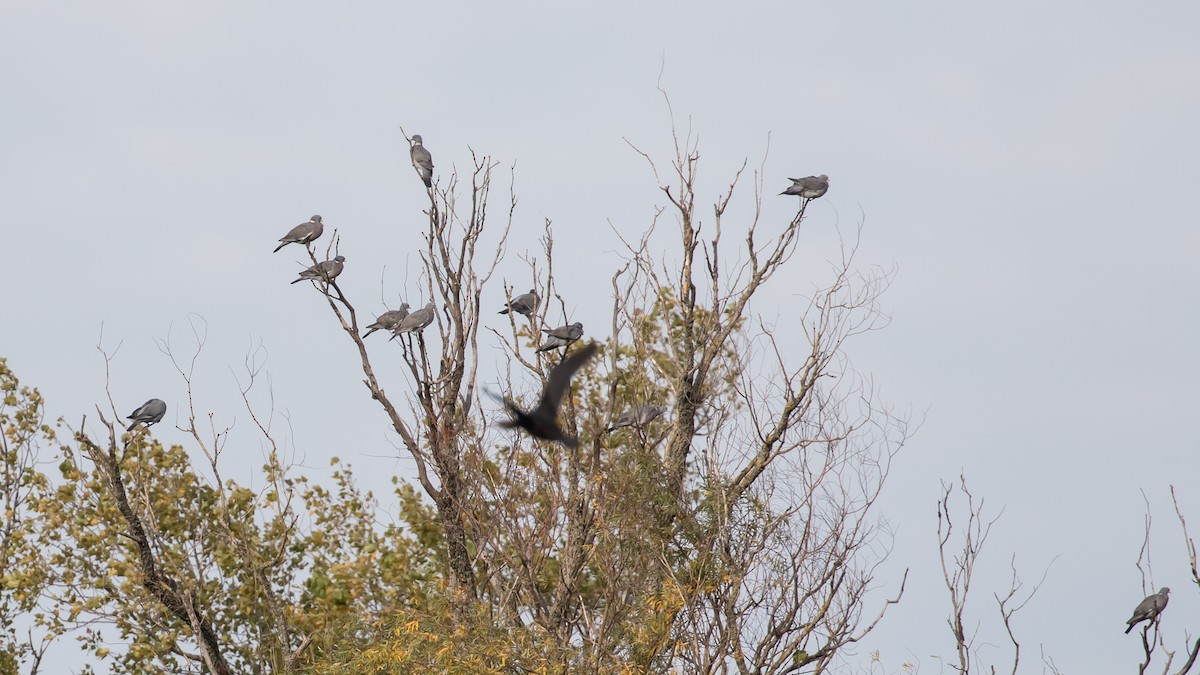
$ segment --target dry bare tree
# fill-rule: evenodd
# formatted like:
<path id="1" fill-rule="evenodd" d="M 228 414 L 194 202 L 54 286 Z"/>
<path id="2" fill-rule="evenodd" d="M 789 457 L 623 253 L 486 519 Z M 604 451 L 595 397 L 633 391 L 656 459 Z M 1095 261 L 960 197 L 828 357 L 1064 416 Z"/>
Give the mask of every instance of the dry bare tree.
<path id="1" fill-rule="evenodd" d="M 700 672 L 824 672 L 842 650 L 871 631 L 904 587 L 870 614 L 865 605 L 881 555 L 874 507 L 894 454 L 908 437 L 907 422 L 879 404 L 869 381 L 850 370 L 843 350 L 848 339 L 886 324 L 877 302 L 891 276 L 878 270 L 858 271 L 852 242 L 830 264 L 828 284 L 809 296 L 800 326 L 769 326 L 751 310 L 751 299 L 779 275 L 797 249 L 805 208 L 767 234 L 760 231 L 762 176 L 757 174 L 746 213 L 731 224 L 727 213 L 744 173 L 739 169 L 707 217 L 696 209 L 697 148 L 679 138 L 666 181 L 644 153 L 668 203 L 640 237 L 628 241 L 610 280 L 613 291 L 611 334 L 603 343 L 603 356 L 579 372 L 560 419 L 581 444 L 573 449 L 495 430 L 478 385 L 483 294 L 504 251 L 516 201 L 512 197 L 492 254 L 481 253 L 494 163 L 474 157 L 469 206 L 458 204 L 456 174 L 428 190 L 421 284 L 440 311 L 427 331 L 400 338 L 410 380 L 405 411 L 382 388 L 360 333 L 357 311 L 336 280 L 324 287 L 328 305 L 360 357 L 365 384 L 416 465 L 418 480 L 437 509 L 456 610 L 478 630 L 493 626 L 513 635 L 510 661 L 520 668 L 606 673 L 622 668 Z M 535 352 L 544 330 L 570 318 L 555 282 L 554 232 L 547 220 L 540 255 L 525 258 L 541 303 L 528 319 L 509 312 L 503 328 L 491 328 L 507 359 L 505 391 L 534 396 L 561 355 Z M 606 431 L 621 409 L 644 403 L 665 404 L 671 412 L 644 427 Z M 671 253 L 662 253 L 659 225 L 669 212 L 679 229 Z M 514 295 L 509 285 L 488 297 L 499 308 Z"/>
<path id="2" fill-rule="evenodd" d="M 954 638 L 956 658 L 955 670 L 965 675 L 975 672 L 996 674 L 998 664 L 978 665 L 979 655 L 976 643 L 982 622 L 977 619 L 970 629 L 967 608 L 977 567 L 984 546 L 993 526 L 1000 520 L 1004 510 L 990 518 L 985 515 L 985 499 L 977 499 L 968 487 L 965 476 L 960 475 L 957 484 L 943 481 L 938 506 L 938 554 L 944 581 L 950 597 L 950 613 L 946 621 Z M 1047 567 L 1040 580 L 1027 592 L 1023 592 L 1023 584 L 1017 572 L 1014 554 L 1010 559 L 1010 583 L 1003 596 L 998 592 L 992 593 L 1003 629 L 1013 649 L 1010 673 L 1016 675 L 1021 660 L 1021 645 L 1015 633 L 1013 622 L 1014 616 L 1027 605 L 1043 584 L 1054 560 Z M 965 509 L 955 506 L 953 497 L 956 490 L 966 501 Z M 1053 671 L 1053 662 L 1043 654 L 1043 660 Z"/>
<path id="3" fill-rule="evenodd" d="M 1165 657 L 1161 672 L 1165 675 L 1186 675 L 1193 668 L 1200 653 L 1200 636 L 1193 637 L 1189 631 L 1185 632 L 1183 642 L 1184 662 L 1178 671 L 1171 671 L 1179 648 L 1170 648 L 1165 633 L 1160 627 L 1165 617 L 1159 616 L 1144 624 L 1140 632 L 1143 649 L 1143 657 L 1136 670 L 1141 675 L 1149 670 L 1155 652 L 1161 649 Z M 1154 584 L 1154 575 L 1151 554 L 1151 541 L 1152 521 L 1149 498 L 1143 493 L 1146 510 L 1143 539 L 1136 565 L 1141 575 L 1144 587 L 1158 589 Z M 1180 526 L 1187 555 L 1187 562 L 1192 582 L 1200 589 L 1200 574 L 1197 567 L 1196 546 L 1189 532 L 1186 520 L 1179 505 L 1175 487 L 1171 484 L 1170 491 L 1173 507 Z M 1167 621 L 1175 621 L 1177 616 L 1164 611 Z"/>

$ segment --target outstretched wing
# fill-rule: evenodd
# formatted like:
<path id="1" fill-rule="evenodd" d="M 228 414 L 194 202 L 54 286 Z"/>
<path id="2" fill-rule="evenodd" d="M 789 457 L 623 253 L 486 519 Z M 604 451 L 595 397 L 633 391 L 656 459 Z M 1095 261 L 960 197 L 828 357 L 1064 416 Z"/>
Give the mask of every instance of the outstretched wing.
<path id="1" fill-rule="evenodd" d="M 575 372 L 594 356 L 598 350 L 596 343 L 592 342 L 568 356 L 553 369 L 544 390 L 536 413 L 548 415 L 552 420 L 557 414 L 557 410 Z"/>
<path id="2" fill-rule="evenodd" d="M 505 428 L 513 428 L 521 426 L 519 420 L 527 416 L 524 412 L 514 401 L 509 398 L 490 391 L 485 391 L 489 396 L 504 406 L 511 416 L 509 420 L 502 420 L 498 422 L 498 426 Z"/>

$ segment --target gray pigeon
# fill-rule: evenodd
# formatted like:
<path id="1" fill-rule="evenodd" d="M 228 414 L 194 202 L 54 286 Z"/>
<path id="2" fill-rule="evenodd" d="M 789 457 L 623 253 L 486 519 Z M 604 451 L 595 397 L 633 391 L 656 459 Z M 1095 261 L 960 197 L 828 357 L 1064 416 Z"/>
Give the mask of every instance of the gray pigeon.
<path id="1" fill-rule="evenodd" d="M 134 411 L 126 419 L 133 420 L 133 423 L 126 430 L 131 431 L 139 424 L 143 424 L 148 427 L 161 421 L 167 411 L 167 406 L 165 402 L 156 398 L 152 398 Z"/>
<path id="2" fill-rule="evenodd" d="M 282 243 L 272 252 L 277 252 L 288 244 L 293 243 L 307 244 L 315 240 L 321 236 L 323 232 L 323 225 L 321 215 L 313 215 L 309 221 L 300 224 L 291 229 L 285 236 L 278 240 Z"/>
<path id="3" fill-rule="evenodd" d="M 593 342 L 569 355 L 552 370 L 537 407 L 529 412 L 522 411 L 515 403 L 506 398 L 499 399 L 513 416 L 510 420 L 499 422 L 502 428 L 523 428 L 534 437 L 550 441 L 558 441 L 570 448 L 578 447 L 578 440 L 565 434 L 558 425 L 557 417 L 559 406 L 569 386 L 572 377 L 598 350 L 597 344 Z"/>
<path id="4" fill-rule="evenodd" d="M 627 410 L 623 412 L 614 424 L 607 429 L 608 433 L 614 431 L 620 428 L 634 426 L 641 428 L 648 424 L 663 414 L 667 409 L 666 407 L 643 404 Z"/>
<path id="5" fill-rule="evenodd" d="M 402 303 L 399 309 L 387 311 L 379 315 L 374 323 L 367 326 L 367 331 L 363 336 L 364 339 L 374 332 L 381 329 L 390 330 L 394 330 L 409 314 L 409 303 Z"/>
<path id="6" fill-rule="evenodd" d="M 432 180 L 433 164 L 430 152 L 423 145 L 423 140 L 420 135 L 414 134 L 412 138 L 412 145 L 410 150 L 411 160 L 420 177 L 427 188 L 432 187 Z"/>
<path id="7" fill-rule="evenodd" d="M 542 346 L 535 351 L 542 352 L 568 346 L 582 337 L 583 333 L 583 328 L 582 323 L 578 322 L 572 324 L 559 327 L 552 330 L 548 331 L 548 337 Z"/>
<path id="8" fill-rule="evenodd" d="M 799 196 L 804 199 L 814 199 L 822 196 L 829 190 L 829 177 L 823 174 L 819 176 L 810 176 L 802 178 L 788 178 L 793 181 L 793 185 L 788 187 L 781 195 L 794 195 Z"/>
<path id="9" fill-rule="evenodd" d="M 340 275 L 344 268 L 345 256 L 338 255 L 332 260 L 328 260 L 312 266 L 301 272 L 298 279 L 294 280 L 291 285 L 306 280 L 330 282 Z"/>
<path id="10" fill-rule="evenodd" d="M 514 297 L 499 314 L 508 314 L 510 310 L 524 315 L 530 317 L 538 305 L 539 299 L 535 289 L 531 289 L 528 293 Z"/>
<path id="11" fill-rule="evenodd" d="M 410 313 L 392 329 L 394 333 L 392 339 L 402 334 L 409 332 L 419 332 L 432 323 L 435 317 L 435 304 L 431 301 L 423 308 Z"/>
<path id="12" fill-rule="evenodd" d="M 1154 621 L 1167 606 L 1168 600 L 1169 588 L 1163 587 L 1155 594 L 1147 597 L 1137 605 L 1132 616 L 1127 622 L 1128 626 L 1124 634 L 1129 634 L 1135 625 L 1142 621 Z"/>

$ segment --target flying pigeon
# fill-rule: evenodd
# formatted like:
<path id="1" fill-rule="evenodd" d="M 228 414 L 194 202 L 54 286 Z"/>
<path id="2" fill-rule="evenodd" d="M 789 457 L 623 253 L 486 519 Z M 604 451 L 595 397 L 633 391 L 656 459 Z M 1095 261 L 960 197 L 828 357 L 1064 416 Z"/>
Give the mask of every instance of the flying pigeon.
<path id="1" fill-rule="evenodd" d="M 414 134 L 412 138 L 412 145 L 410 150 L 411 160 L 419 175 L 427 188 L 431 187 L 432 183 L 432 178 L 433 164 L 430 152 L 423 145 L 423 140 L 420 135 Z"/>
<path id="2" fill-rule="evenodd" d="M 643 404 L 627 410 L 623 412 L 614 424 L 607 429 L 608 433 L 624 427 L 635 426 L 640 428 L 645 426 L 660 416 L 666 411 L 666 407 Z"/>
<path id="3" fill-rule="evenodd" d="M 539 299 L 535 289 L 531 289 L 528 293 L 514 297 L 499 314 L 508 314 L 510 310 L 530 317 L 537 306 Z"/>
<path id="4" fill-rule="evenodd" d="M 499 422 L 502 428 L 523 428 L 534 437 L 550 441 L 558 441 L 570 448 L 578 448 L 578 440 L 565 434 L 559 427 L 557 419 L 558 409 L 572 377 L 598 350 L 598 346 L 593 342 L 571 354 L 553 368 L 536 408 L 527 412 L 523 411 L 513 402 L 506 398 L 499 399 L 513 416 L 510 420 Z"/>
<path id="5" fill-rule="evenodd" d="M 793 181 L 793 185 L 788 187 L 781 195 L 796 195 L 806 199 L 814 199 L 822 196 L 829 190 L 829 177 L 823 174 L 819 176 L 810 176 L 802 178 L 788 178 Z"/>
<path id="6" fill-rule="evenodd" d="M 139 424 L 143 424 L 148 427 L 161 421 L 167 411 L 167 406 L 165 402 L 156 398 L 152 398 L 134 411 L 126 419 L 133 420 L 133 423 L 126 430 L 131 431 Z"/>
<path id="7" fill-rule="evenodd" d="M 332 260 L 328 260 L 312 266 L 299 273 L 299 277 L 290 284 L 294 284 L 304 280 L 309 280 L 330 282 L 342 273 L 344 266 L 345 256 L 338 255 Z"/>
<path id="8" fill-rule="evenodd" d="M 1140 622 L 1147 620 L 1154 621 L 1167 606 L 1168 600 L 1169 588 L 1163 586 L 1158 593 L 1147 597 L 1137 605 L 1132 616 L 1127 622 L 1128 626 L 1124 634 L 1129 634 L 1135 625 Z"/>
<path id="9" fill-rule="evenodd" d="M 404 333 L 417 331 L 421 331 L 426 327 L 432 323 L 435 317 L 435 305 L 431 300 L 424 308 L 411 312 L 392 329 L 394 333 L 392 339 Z"/>
<path id="10" fill-rule="evenodd" d="M 321 236 L 323 232 L 322 216 L 318 215 L 313 215 L 309 221 L 300 224 L 291 229 L 285 236 L 278 240 L 282 243 L 272 252 L 277 252 L 288 244 L 293 243 L 307 244 L 315 240 Z"/>
<path id="11" fill-rule="evenodd" d="M 399 309 L 387 311 L 379 315 L 374 323 L 367 326 L 367 331 L 363 336 L 364 339 L 374 332 L 381 329 L 390 330 L 394 330 L 409 314 L 409 303 L 402 303 Z"/>
<path id="12" fill-rule="evenodd" d="M 583 333 L 583 328 L 582 323 L 578 322 L 569 325 L 565 325 L 548 331 L 549 336 L 542 346 L 537 349 L 536 352 L 542 352 L 562 347 L 568 346 L 582 337 Z"/>

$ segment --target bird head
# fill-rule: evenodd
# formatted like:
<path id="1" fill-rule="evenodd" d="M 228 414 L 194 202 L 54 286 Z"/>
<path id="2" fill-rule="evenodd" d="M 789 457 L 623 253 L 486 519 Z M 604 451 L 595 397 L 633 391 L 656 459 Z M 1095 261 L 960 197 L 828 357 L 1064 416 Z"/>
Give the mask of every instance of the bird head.
<path id="1" fill-rule="evenodd" d="M 333 259 L 337 262 L 341 263 L 345 261 L 346 259 L 343 255 L 338 255 Z"/>
<path id="2" fill-rule="evenodd" d="M 414 134 L 412 137 L 413 144 L 417 145 L 421 145 L 423 142 L 422 136 L 418 134 Z"/>
<path id="3" fill-rule="evenodd" d="M 323 218 L 319 215 L 313 215 L 310 219 L 311 222 L 321 223 Z"/>

